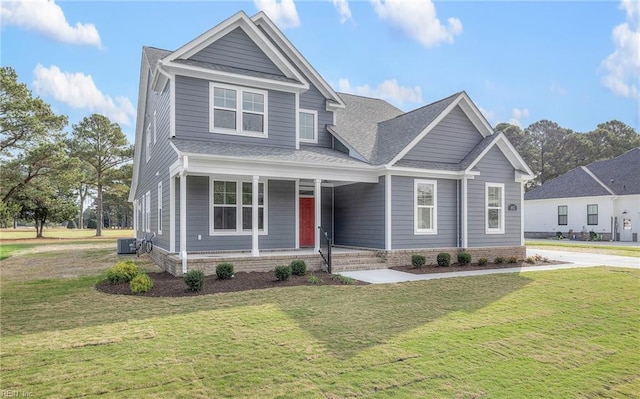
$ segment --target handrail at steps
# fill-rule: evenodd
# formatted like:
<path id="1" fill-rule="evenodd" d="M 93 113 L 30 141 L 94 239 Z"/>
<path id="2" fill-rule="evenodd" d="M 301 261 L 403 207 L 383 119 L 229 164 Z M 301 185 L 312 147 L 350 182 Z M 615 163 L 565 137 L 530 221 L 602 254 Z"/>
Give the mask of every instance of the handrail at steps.
<path id="1" fill-rule="evenodd" d="M 330 275 L 332 272 L 332 259 L 331 255 L 332 241 L 329 237 L 326 231 L 320 226 L 318 226 L 318 228 L 324 237 L 327 243 L 326 257 L 325 255 L 322 251 L 322 247 L 320 246 L 319 252 L 323 259 L 325 264 L 327 265 L 327 270 Z"/>

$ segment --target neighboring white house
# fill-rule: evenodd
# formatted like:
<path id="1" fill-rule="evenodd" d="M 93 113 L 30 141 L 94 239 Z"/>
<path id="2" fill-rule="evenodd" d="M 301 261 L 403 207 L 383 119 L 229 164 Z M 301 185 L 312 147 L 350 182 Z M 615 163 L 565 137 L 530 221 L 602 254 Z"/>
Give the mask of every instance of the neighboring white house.
<path id="1" fill-rule="evenodd" d="M 589 236 L 589 232 L 595 232 L 604 240 L 637 242 L 640 223 L 640 146 L 610 160 L 600 161 L 576 168 L 530 191 L 525 194 L 525 236 L 530 238 L 556 236 L 559 231 L 564 237 L 580 239 Z M 572 237 L 567 236 L 572 229 Z"/>

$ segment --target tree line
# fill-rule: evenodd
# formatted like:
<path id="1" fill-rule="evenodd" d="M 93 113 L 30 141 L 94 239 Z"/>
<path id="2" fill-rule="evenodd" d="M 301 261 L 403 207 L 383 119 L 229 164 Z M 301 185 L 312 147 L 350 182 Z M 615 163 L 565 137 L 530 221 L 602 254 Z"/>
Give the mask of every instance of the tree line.
<path id="1" fill-rule="evenodd" d="M 594 130 L 584 133 L 575 132 L 549 120 L 540 120 L 523 129 L 518 126 L 502 122 L 495 127 L 496 132 L 503 132 L 530 167 L 535 174 L 535 178 L 524 187 L 529 190 L 557 177 L 577 167 L 586 165 L 595 161 L 610 159 L 618 156 L 635 147 L 640 147 L 640 136 L 635 129 L 617 120 L 613 120 L 598 124 Z"/>
<path id="2" fill-rule="evenodd" d="M 57 115 L 45 101 L 34 96 L 24 83 L 20 83 L 14 68 L 2 67 L 0 73 L 0 221 L 4 228 L 22 221 L 35 224 L 37 237 L 41 237 L 44 226 L 48 223 L 68 223 L 79 228 L 84 228 L 84 205 L 89 198 L 95 197 L 95 221 L 96 235 L 101 236 L 104 225 L 127 227 L 132 225 L 132 206 L 128 201 L 128 193 L 131 181 L 133 148 L 118 124 L 99 114 L 92 114 L 73 125 L 69 133 L 63 132 L 69 123 L 66 115 Z"/>

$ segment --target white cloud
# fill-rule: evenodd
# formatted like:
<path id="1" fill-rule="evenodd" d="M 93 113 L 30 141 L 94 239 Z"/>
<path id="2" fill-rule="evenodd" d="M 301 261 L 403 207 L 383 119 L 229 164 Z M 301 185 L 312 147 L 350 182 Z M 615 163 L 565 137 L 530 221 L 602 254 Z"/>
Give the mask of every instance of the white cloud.
<path id="1" fill-rule="evenodd" d="M 39 32 L 57 41 L 74 44 L 87 45 L 101 47 L 101 40 L 95 25 L 76 22 L 75 26 L 71 26 L 67 21 L 61 7 L 52 0 L 3 0 L 0 4 L 0 17 L 3 23 L 22 27 L 26 29 Z"/>
<path id="2" fill-rule="evenodd" d="M 331 0 L 331 1 L 338 12 L 340 16 L 340 23 L 344 24 L 346 22 L 350 20 L 354 21 L 353 20 L 351 11 L 347 0 Z"/>
<path id="3" fill-rule="evenodd" d="M 553 93 L 559 95 L 563 95 L 567 94 L 567 90 L 563 87 L 560 85 L 554 83 L 550 85 L 549 90 Z"/>
<path id="4" fill-rule="evenodd" d="M 56 65 L 46 68 L 39 63 L 34 70 L 34 78 L 33 87 L 38 94 L 50 96 L 59 101 L 77 109 L 86 109 L 92 112 L 103 114 L 118 123 L 125 125 L 131 125 L 131 117 L 135 116 L 136 110 L 132 103 L 127 97 L 121 96 L 116 97 L 115 101 L 109 96 L 102 93 L 96 86 L 91 76 L 79 72 L 75 73 L 62 72 Z"/>
<path id="5" fill-rule="evenodd" d="M 416 40 L 426 47 L 432 47 L 438 45 L 443 42 L 450 43 L 454 43 L 454 37 L 461 34 L 463 29 L 461 21 L 456 18 L 449 18 L 446 25 L 442 23 L 437 17 L 435 7 L 431 0 L 419 1 L 389 0 L 371 0 L 372 5 L 376 13 L 381 20 L 386 21 L 393 27 L 398 29 L 408 36 Z"/>
<path id="6" fill-rule="evenodd" d="M 600 82 L 615 94 L 620 96 L 640 99 L 640 93 L 638 85 L 638 78 L 640 75 L 640 2 L 633 0 L 622 0 L 621 6 L 625 11 L 627 21 L 613 28 L 612 35 L 615 51 L 602 61 L 600 68 L 605 72 Z"/>
<path id="7" fill-rule="evenodd" d="M 279 2 L 276 0 L 253 0 L 256 7 L 266 13 L 272 21 L 282 29 L 300 27 L 300 22 L 294 1 L 292 0 L 280 0 Z"/>
<path id="8" fill-rule="evenodd" d="M 348 79 L 340 78 L 338 85 L 339 91 L 349 93 L 370 97 L 383 99 L 400 107 L 408 103 L 424 103 L 420 86 L 410 87 L 399 86 L 397 79 L 387 80 L 381 83 L 377 87 L 373 88 L 367 85 L 352 87 Z"/>
<path id="9" fill-rule="evenodd" d="M 522 127 L 521 121 L 524 117 L 525 118 L 529 117 L 529 110 L 525 108 L 523 109 L 513 108 L 512 112 L 512 116 L 508 123 L 521 127 Z"/>
<path id="10" fill-rule="evenodd" d="M 485 109 L 484 108 L 479 106 L 478 108 L 484 116 L 486 120 L 493 124 L 493 122 L 496 116 L 496 113 L 493 111 Z"/>

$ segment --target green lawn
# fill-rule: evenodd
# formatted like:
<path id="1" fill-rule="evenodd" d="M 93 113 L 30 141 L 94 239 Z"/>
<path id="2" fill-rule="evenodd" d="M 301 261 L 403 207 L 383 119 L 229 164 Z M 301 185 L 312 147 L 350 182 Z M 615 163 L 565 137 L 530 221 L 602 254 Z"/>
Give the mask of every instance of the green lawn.
<path id="1" fill-rule="evenodd" d="M 30 397 L 143 397 L 340 398 L 348 397 L 507 398 L 637 398 L 640 394 L 640 332 L 639 270 L 598 268 L 483 276 L 389 285 L 298 287 L 183 298 L 148 298 L 106 295 L 93 290 L 98 277 L 20 280 L 15 273 L 1 281 L 1 390 L 30 393 Z M 10 270 L 23 254 L 0 263 L 0 271 Z M 64 252 L 50 253 L 51 262 L 64 260 Z"/>
<path id="2" fill-rule="evenodd" d="M 525 245 L 529 248 L 534 248 L 557 250 L 563 250 L 577 252 L 590 252 L 604 254 L 636 257 L 640 257 L 640 246 L 635 243 L 629 243 L 629 245 L 608 245 L 604 242 L 590 242 L 561 240 L 527 240 Z"/>
<path id="3" fill-rule="evenodd" d="M 46 239 L 78 239 L 95 237 L 96 231 L 95 229 L 78 229 L 56 228 L 45 228 L 43 231 L 43 237 Z M 35 239 L 36 235 L 36 232 L 34 228 L 20 228 L 18 229 L 0 229 L 0 240 Z M 134 233 L 133 230 L 127 229 L 122 230 L 112 229 L 103 229 L 102 234 L 102 238 L 111 239 L 122 237 L 133 237 Z"/>

